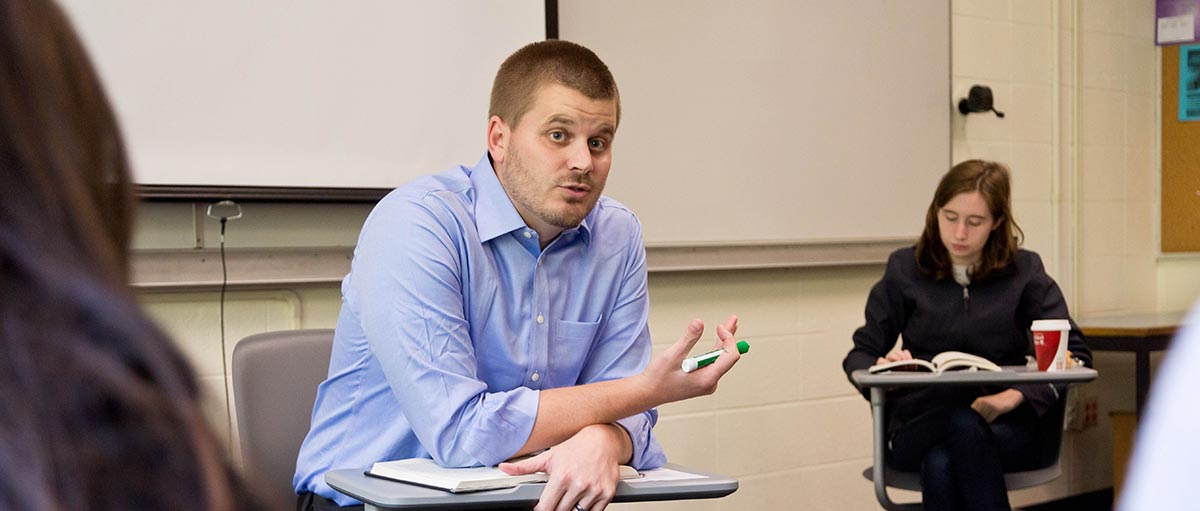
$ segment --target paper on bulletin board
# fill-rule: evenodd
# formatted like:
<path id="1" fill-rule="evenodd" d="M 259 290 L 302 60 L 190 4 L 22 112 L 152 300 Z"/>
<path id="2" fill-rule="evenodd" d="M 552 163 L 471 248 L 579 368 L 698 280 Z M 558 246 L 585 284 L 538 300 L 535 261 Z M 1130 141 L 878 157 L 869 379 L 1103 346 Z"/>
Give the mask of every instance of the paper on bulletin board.
<path id="1" fill-rule="evenodd" d="M 1200 33 L 1198 29 L 1197 17 L 1200 16 L 1200 0 L 1156 0 L 1156 18 L 1157 22 L 1156 41 L 1158 45 L 1177 43 L 1186 43 L 1200 40 Z"/>
<path id="2" fill-rule="evenodd" d="M 1200 45 L 1180 46 L 1179 87 L 1179 121 L 1200 121 Z"/>

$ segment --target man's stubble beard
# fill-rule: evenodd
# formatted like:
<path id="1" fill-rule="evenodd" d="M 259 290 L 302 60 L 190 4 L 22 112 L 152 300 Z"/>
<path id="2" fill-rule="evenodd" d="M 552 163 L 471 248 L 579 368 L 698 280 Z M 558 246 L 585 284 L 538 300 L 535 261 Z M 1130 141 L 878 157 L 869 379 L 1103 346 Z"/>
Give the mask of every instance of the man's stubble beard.
<path id="1" fill-rule="evenodd" d="M 570 178 L 556 182 L 556 186 L 566 184 L 583 184 L 589 186 L 591 195 L 581 200 L 566 199 L 568 204 L 577 205 L 584 204 L 586 208 L 551 208 L 539 199 L 547 195 L 539 196 L 541 185 L 524 165 L 519 151 L 514 148 L 509 152 L 509 158 L 506 170 L 507 182 L 505 188 L 512 200 L 526 210 L 531 212 L 544 222 L 559 228 L 568 229 L 577 227 L 594 208 L 603 190 L 603 186 L 597 186 L 590 174 L 570 173 Z M 549 191 L 545 194 L 551 194 L 556 192 Z"/>

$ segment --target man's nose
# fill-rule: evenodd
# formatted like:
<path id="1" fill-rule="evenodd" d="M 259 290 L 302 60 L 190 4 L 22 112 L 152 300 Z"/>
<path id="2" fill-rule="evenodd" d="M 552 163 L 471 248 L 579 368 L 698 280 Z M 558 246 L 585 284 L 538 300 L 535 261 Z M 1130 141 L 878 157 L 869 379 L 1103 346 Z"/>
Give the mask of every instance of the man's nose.
<path id="1" fill-rule="evenodd" d="M 569 145 L 568 164 L 569 169 L 575 172 L 586 174 L 592 170 L 593 162 L 590 149 L 586 140 Z"/>

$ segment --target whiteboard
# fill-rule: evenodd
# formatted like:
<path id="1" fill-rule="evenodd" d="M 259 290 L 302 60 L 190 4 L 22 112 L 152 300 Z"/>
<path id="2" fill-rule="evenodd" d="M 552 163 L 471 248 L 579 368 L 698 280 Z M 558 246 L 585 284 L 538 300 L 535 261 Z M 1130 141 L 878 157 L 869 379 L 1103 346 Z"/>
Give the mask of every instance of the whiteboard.
<path id="1" fill-rule="evenodd" d="M 624 115 L 612 148 L 614 161 L 606 192 L 629 206 L 642 219 L 646 241 L 662 245 L 742 244 L 761 241 L 801 242 L 836 239 L 916 238 L 937 181 L 950 166 L 950 8 L 948 0 L 750 0 L 728 1 L 662 0 L 610 0 L 602 2 L 564 1 L 559 6 L 560 36 L 590 46 L 609 64 L 619 84 Z"/>
<path id="2" fill-rule="evenodd" d="M 477 161 L 484 152 L 489 91 L 496 69 L 511 52 L 525 44 L 545 38 L 545 9 L 543 0 L 353 0 L 215 0 L 193 1 L 133 0 L 61 0 L 96 64 L 121 122 L 138 184 L 316 187 L 394 187 L 414 177 Z"/>
<path id="3" fill-rule="evenodd" d="M 606 193 L 629 205 L 643 222 L 646 242 L 653 246 L 701 246 L 915 238 L 937 179 L 950 166 L 950 0 L 605 0 L 559 0 L 559 36 L 591 46 L 611 67 L 621 90 L 623 116 L 614 145 L 614 161 Z M 485 149 L 487 98 L 496 68 L 514 49 L 545 36 L 545 3 L 541 0 L 210 0 L 202 2 L 147 0 L 64 0 L 94 59 L 119 115 L 139 184 L 390 189 L 418 176 L 477 161 Z"/>

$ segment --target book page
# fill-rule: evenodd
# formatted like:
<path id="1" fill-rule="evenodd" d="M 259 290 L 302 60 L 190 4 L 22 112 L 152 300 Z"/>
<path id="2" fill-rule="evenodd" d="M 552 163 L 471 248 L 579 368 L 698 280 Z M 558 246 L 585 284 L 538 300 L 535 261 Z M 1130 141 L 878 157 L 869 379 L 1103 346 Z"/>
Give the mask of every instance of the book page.
<path id="1" fill-rule="evenodd" d="M 1000 371 L 1001 369 L 998 365 L 982 357 L 966 353 L 955 351 L 948 351 L 939 354 L 933 358 L 932 362 L 940 371 L 951 370 L 961 367 L 975 368 L 992 371 Z"/>
<path id="2" fill-rule="evenodd" d="M 445 489 L 452 492 L 475 491 L 510 487 L 525 483 L 539 483 L 548 481 L 548 475 L 544 472 L 521 475 L 510 475 L 495 467 L 448 468 L 439 466 L 433 460 L 424 458 L 415 458 L 375 463 L 368 474 L 389 479 Z M 640 478 L 641 473 L 627 465 L 621 465 L 618 470 L 622 479 Z"/>
<path id="3" fill-rule="evenodd" d="M 416 458 L 377 463 L 370 469 L 370 474 L 396 480 L 437 487 L 453 491 L 487 489 L 501 487 L 509 487 L 526 482 L 542 482 L 546 480 L 546 474 L 540 472 L 533 474 L 515 476 L 507 474 L 494 467 L 450 468 L 441 467 L 430 459 Z"/>
<path id="4" fill-rule="evenodd" d="M 632 484 L 647 482 L 670 481 L 707 478 L 706 476 L 672 469 L 664 467 L 645 471 L 642 471 L 642 477 L 638 479 L 632 479 L 625 482 Z"/>
<path id="5" fill-rule="evenodd" d="M 934 364 L 924 360 L 918 359 L 908 359 L 910 360 L 894 361 L 872 366 L 868 369 L 870 373 L 875 373 L 887 371 L 934 372 L 935 368 Z"/>

